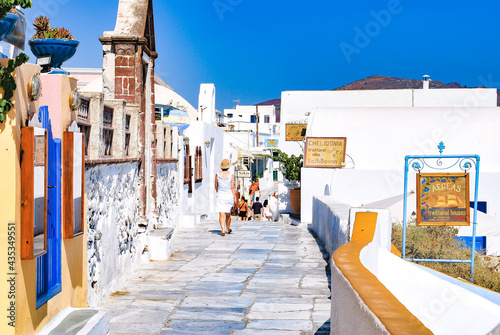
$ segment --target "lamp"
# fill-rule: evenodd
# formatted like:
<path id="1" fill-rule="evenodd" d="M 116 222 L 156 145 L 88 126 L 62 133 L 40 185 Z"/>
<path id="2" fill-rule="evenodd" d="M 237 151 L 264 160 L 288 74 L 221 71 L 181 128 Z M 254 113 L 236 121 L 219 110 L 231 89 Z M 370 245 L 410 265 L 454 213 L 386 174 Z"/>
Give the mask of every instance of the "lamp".
<path id="1" fill-rule="evenodd" d="M 207 148 L 211 147 L 210 146 L 210 143 L 212 143 L 208 140 L 204 142 Z"/>
<path id="2" fill-rule="evenodd" d="M 70 108 L 73 110 L 78 110 L 81 105 L 81 98 L 79 93 L 76 88 L 70 94 L 69 100 Z"/>
<path id="3" fill-rule="evenodd" d="M 39 99 L 41 92 L 41 82 L 40 78 L 38 74 L 35 74 L 30 78 L 28 82 L 27 89 L 28 97 L 29 97 L 31 101 L 35 101 Z"/>
<path id="4" fill-rule="evenodd" d="M 183 140 L 185 145 L 189 145 L 189 137 L 184 137 Z"/>

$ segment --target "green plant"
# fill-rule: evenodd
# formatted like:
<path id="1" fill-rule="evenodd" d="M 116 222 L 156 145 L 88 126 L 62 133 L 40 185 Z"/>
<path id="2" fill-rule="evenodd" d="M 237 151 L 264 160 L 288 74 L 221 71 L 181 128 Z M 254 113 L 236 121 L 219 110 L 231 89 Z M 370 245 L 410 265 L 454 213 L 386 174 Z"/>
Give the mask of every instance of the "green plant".
<path id="1" fill-rule="evenodd" d="M 0 124 L 6 119 L 7 114 L 13 106 L 13 102 L 10 100 L 13 98 L 16 87 L 15 79 L 12 75 L 15 69 L 25 63 L 29 58 L 25 53 L 21 53 L 14 59 L 10 59 L 6 67 L 0 67 L 0 86 L 4 91 L 2 98 L 0 100 Z"/>
<path id="2" fill-rule="evenodd" d="M 292 182 L 300 182 L 301 177 L 300 170 L 303 165 L 303 153 L 298 156 L 292 155 L 290 156 L 286 153 L 278 149 L 268 149 L 273 152 L 273 155 L 265 155 L 265 157 L 273 159 L 275 161 L 281 162 L 280 169 L 283 174 L 284 178 Z"/>
<path id="3" fill-rule="evenodd" d="M 408 258 L 427 259 L 462 259 L 466 260 L 471 258 L 471 250 L 463 247 L 463 243 L 458 242 L 455 238 L 458 231 L 455 227 L 433 226 L 426 227 L 422 226 L 416 226 L 415 221 L 411 220 L 407 225 L 406 240 L 406 255 Z M 473 282 L 475 284 L 500 293 L 500 277 L 497 272 L 500 267 L 495 267 L 490 264 L 499 264 L 490 261 L 493 256 L 487 256 L 476 254 L 474 268 Z M 461 278 L 468 281 L 470 278 L 470 264 L 466 263 L 448 263 L 426 262 L 417 263 L 456 278 Z M 393 223 L 392 238 L 392 243 L 401 253 L 402 249 L 402 239 L 403 225 L 400 223 Z"/>
<path id="4" fill-rule="evenodd" d="M 33 25 L 36 31 L 32 38 L 33 39 L 43 39 L 47 38 L 56 39 L 63 39 L 74 40 L 74 38 L 68 29 L 61 27 L 63 28 L 50 27 L 50 23 L 48 18 L 44 16 L 40 16 L 35 19 Z"/>
<path id="5" fill-rule="evenodd" d="M 18 6 L 18 5 L 25 9 L 27 8 L 31 8 L 32 4 L 32 0 L 3 0 L 1 1 L 0 2 L 0 20 L 2 20 L 7 14 L 10 11 Z"/>

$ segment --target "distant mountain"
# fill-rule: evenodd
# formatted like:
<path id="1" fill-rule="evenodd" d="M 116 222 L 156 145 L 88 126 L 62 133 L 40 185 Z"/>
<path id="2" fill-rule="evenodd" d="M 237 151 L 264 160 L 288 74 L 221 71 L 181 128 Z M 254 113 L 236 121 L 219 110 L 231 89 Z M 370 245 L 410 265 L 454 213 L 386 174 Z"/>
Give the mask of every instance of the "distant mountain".
<path id="1" fill-rule="evenodd" d="M 408 79 L 375 75 L 374 75 L 363 79 L 358 80 L 335 89 L 333 90 L 370 90 L 393 89 L 422 89 L 422 80 L 412 79 Z M 432 88 L 466 88 L 468 87 L 455 82 L 446 84 L 439 81 L 431 80 L 429 87 Z M 273 99 L 268 101 L 260 103 L 256 105 L 281 105 L 281 99 Z M 500 106 L 500 90 L 497 88 L 497 105 Z M 484 86 L 480 86 L 477 88 L 484 88 Z"/>
<path id="2" fill-rule="evenodd" d="M 408 79 L 375 75 L 347 84 L 333 90 L 368 90 L 391 89 L 422 89 L 422 80 L 412 79 Z M 431 80 L 429 87 L 432 88 L 466 88 L 468 87 L 455 82 L 446 84 L 439 81 Z M 497 89 L 497 105 L 500 105 L 500 90 Z M 479 86 L 480 88 L 484 88 L 484 86 Z"/>
<path id="3" fill-rule="evenodd" d="M 422 80 L 398 78 L 394 77 L 390 77 L 375 75 L 359 80 L 355 81 L 351 83 L 335 89 L 333 90 L 362 90 L 366 89 L 370 90 L 389 89 L 422 89 Z M 430 88 L 465 88 L 468 86 L 463 86 L 458 83 L 452 83 L 446 84 L 439 81 L 430 80 Z"/>
<path id="4" fill-rule="evenodd" d="M 277 105 L 281 105 L 281 99 L 272 99 L 270 100 L 256 104 L 258 106 L 275 105 L 275 106 Z"/>

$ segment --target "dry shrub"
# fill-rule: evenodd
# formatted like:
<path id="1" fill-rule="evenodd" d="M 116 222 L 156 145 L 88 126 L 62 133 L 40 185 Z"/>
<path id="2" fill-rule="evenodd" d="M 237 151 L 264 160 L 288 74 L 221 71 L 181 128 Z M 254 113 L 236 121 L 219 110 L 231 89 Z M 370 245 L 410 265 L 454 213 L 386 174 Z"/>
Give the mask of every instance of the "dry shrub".
<path id="1" fill-rule="evenodd" d="M 471 249 L 462 247 L 464 245 L 455 239 L 458 229 L 453 227 L 439 226 L 432 227 L 416 226 L 414 219 L 408 223 L 406 234 L 406 257 L 418 259 L 455 259 L 470 260 L 471 256 Z M 492 257 L 476 254 L 474 268 L 474 284 L 478 285 L 500 293 L 500 274 L 494 270 L 500 268 L 500 266 L 491 266 L 492 263 L 488 262 Z M 427 262 L 419 262 L 417 263 L 456 278 L 461 278 L 466 280 L 470 280 L 470 263 L 449 263 Z M 393 223 L 392 238 L 392 242 L 402 253 L 402 241 L 403 225 L 400 223 Z"/>

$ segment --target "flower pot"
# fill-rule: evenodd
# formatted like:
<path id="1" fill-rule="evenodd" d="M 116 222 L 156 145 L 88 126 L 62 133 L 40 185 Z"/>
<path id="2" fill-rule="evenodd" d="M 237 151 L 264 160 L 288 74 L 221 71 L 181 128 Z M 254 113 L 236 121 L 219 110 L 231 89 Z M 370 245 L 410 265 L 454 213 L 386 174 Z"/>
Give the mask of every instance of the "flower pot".
<path id="1" fill-rule="evenodd" d="M 301 207 L 301 189 L 299 188 L 292 188 L 289 190 L 290 200 L 290 204 L 295 214 L 300 215 Z"/>
<path id="2" fill-rule="evenodd" d="M 16 24 L 17 19 L 18 21 L 18 16 L 14 14 L 9 12 L 4 19 L 0 20 L 0 41 L 4 39 L 13 32 Z M 5 58 L 6 56 L 1 53 L 0 54 L 0 58 Z"/>
<path id="3" fill-rule="evenodd" d="M 61 39 L 52 39 L 33 39 L 29 40 L 30 49 L 34 55 L 38 58 L 46 56 L 50 56 L 52 69 L 50 73 L 55 74 L 69 74 L 68 72 L 61 69 L 62 63 L 69 59 L 74 55 L 79 44 L 79 42 L 75 40 Z"/>

